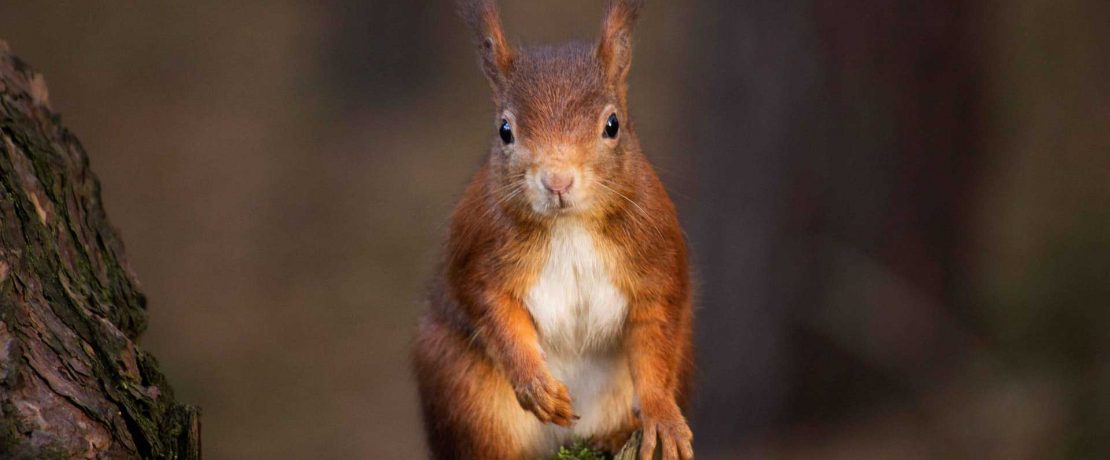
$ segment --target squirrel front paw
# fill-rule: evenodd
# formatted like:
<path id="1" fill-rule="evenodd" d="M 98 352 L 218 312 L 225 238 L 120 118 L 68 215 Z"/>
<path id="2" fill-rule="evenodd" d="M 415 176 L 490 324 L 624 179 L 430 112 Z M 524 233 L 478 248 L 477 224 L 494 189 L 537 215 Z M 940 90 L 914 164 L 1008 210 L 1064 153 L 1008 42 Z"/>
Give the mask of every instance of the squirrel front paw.
<path id="1" fill-rule="evenodd" d="M 570 395 L 565 385 L 547 373 L 543 373 L 537 376 L 521 378 L 514 386 L 514 391 L 517 399 L 522 408 L 533 413 L 541 421 L 547 423 L 554 423 L 566 427 L 570 426 L 573 420 L 578 418 L 573 413 Z"/>
<path id="2" fill-rule="evenodd" d="M 660 446 L 662 460 L 690 460 L 694 458 L 692 446 L 692 432 L 677 406 L 673 403 L 663 404 L 662 410 L 647 412 L 641 412 L 641 419 L 643 431 L 643 438 L 640 450 L 640 460 L 652 460 L 656 445 Z"/>

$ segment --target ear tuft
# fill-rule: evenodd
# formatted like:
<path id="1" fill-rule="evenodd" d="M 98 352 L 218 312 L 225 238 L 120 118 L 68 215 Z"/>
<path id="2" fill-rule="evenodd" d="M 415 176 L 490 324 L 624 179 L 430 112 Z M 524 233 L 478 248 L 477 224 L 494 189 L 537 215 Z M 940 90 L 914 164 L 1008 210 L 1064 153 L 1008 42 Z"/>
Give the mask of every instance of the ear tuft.
<path id="1" fill-rule="evenodd" d="M 457 7 L 460 15 L 474 35 L 475 41 L 478 46 L 483 69 L 495 92 L 502 91 L 513 64 L 515 53 L 505 38 L 498 11 L 494 0 L 457 0 Z"/>
<path id="2" fill-rule="evenodd" d="M 645 2 L 644 0 L 608 0 L 606 7 L 606 12 L 602 27 L 601 37 L 597 51 L 597 55 L 611 84 L 619 86 L 624 82 L 630 68 L 632 51 L 632 34 L 635 23 Z"/>

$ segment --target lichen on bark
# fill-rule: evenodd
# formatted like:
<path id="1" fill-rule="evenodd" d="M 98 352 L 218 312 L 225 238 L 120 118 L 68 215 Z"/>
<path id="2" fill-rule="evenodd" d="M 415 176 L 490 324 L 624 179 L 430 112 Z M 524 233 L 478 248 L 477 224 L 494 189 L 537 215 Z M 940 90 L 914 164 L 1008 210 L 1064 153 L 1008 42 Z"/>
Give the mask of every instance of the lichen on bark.
<path id="1" fill-rule="evenodd" d="M 62 126 L 59 116 L 51 110 L 44 78 L 11 54 L 6 43 L 0 40 L 0 458 L 150 458 L 195 459 L 200 457 L 198 408 L 179 404 L 152 356 L 135 344 L 146 324 L 145 300 L 127 263 L 119 236 L 108 220 L 102 204 L 99 183 L 90 170 L 88 156 L 77 138 Z"/>

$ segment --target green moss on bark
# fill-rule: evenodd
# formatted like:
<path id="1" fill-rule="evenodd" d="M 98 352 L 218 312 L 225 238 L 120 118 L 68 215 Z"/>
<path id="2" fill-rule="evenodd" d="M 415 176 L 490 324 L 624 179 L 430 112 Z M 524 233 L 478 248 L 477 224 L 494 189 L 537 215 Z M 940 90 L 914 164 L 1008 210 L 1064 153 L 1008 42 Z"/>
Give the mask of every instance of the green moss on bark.
<path id="1" fill-rule="evenodd" d="M 60 124 L 60 118 L 49 109 L 43 79 L 9 53 L 6 45 L 0 40 L 0 291 L 0 422 L 0 458 L 69 458 L 78 457 L 195 459 L 200 457 L 198 409 L 176 403 L 170 386 L 158 369 L 156 361 L 134 343 L 146 325 L 145 300 L 128 268 L 121 243 L 101 204 L 99 183 L 89 169 L 89 159 L 79 141 Z"/>

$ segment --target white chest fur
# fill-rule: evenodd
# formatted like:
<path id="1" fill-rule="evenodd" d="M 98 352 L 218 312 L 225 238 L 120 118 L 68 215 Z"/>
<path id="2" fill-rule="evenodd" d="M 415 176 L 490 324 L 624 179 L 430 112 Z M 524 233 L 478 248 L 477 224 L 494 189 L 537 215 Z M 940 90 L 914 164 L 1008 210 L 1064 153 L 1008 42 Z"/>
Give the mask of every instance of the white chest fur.
<path id="1" fill-rule="evenodd" d="M 619 342 L 628 307 L 628 299 L 614 284 L 605 261 L 597 249 L 593 236 L 582 226 L 572 223 L 562 223 L 553 229 L 548 258 L 537 280 L 526 296 L 525 303 L 536 324 L 548 366 L 554 376 L 566 385 L 571 395 L 575 413 L 581 417 L 569 430 L 551 424 L 544 426 L 535 425 L 536 441 L 547 448 L 567 441 L 575 436 L 582 437 L 606 433 L 618 427 L 633 404 L 633 390 L 626 356 Z"/>
<path id="2" fill-rule="evenodd" d="M 525 303 L 536 323 L 545 349 L 563 352 L 584 352 L 608 345 L 618 336 L 626 317 L 627 299 L 613 283 L 604 261 L 597 249 L 592 235 L 578 223 L 557 223 L 552 232 L 548 258 L 536 282 L 526 296 Z"/>

